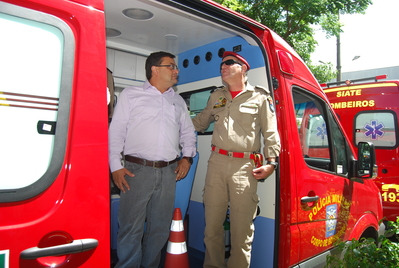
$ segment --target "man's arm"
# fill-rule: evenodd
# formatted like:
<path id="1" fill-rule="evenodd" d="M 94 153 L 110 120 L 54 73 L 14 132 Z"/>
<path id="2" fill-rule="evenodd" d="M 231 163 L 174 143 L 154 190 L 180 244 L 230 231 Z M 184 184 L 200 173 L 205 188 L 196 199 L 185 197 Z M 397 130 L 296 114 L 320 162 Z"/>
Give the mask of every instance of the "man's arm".
<path id="1" fill-rule="evenodd" d="M 183 111 L 180 117 L 180 144 L 182 148 L 182 153 L 183 157 L 178 163 L 178 165 L 175 171 L 176 175 L 176 180 L 179 180 L 185 177 L 189 171 L 192 163 L 188 160 L 196 155 L 196 136 L 194 127 L 186 105 L 184 101 L 185 100 L 181 100 L 181 104 L 183 107 Z"/>
<path id="2" fill-rule="evenodd" d="M 114 111 L 113 118 L 110 125 L 109 130 L 109 163 L 112 174 L 113 181 L 118 188 L 123 192 L 130 189 L 130 188 L 125 178 L 125 174 L 132 177 L 135 175 L 122 166 L 121 160 L 122 156 L 122 152 L 124 147 L 124 143 L 126 136 L 126 126 L 128 121 L 129 111 L 127 98 L 125 93 L 123 91 L 120 95 L 119 101 Z"/>
<path id="3" fill-rule="evenodd" d="M 213 95 L 212 93 L 208 100 L 207 105 L 203 110 L 192 119 L 192 121 L 194 125 L 196 131 L 200 132 L 204 132 L 209 126 L 214 119 L 212 114 L 212 110 L 214 105 Z"/>

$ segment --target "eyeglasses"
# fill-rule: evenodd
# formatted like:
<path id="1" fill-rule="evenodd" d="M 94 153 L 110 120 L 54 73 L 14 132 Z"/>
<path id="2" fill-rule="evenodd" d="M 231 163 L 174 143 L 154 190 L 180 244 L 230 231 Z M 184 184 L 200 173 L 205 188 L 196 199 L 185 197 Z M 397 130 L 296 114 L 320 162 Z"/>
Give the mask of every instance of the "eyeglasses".
<path id="1" fill-rule="evenodd" d="M 178 66 L 173 64 L 169 64 L 171 65 L 155 65 L 153 66 L 162 67 L 167 67 L 171 70 L 179 70 Z"/>
<path id="2" fill-rule="evenodd" d="M 222 62 L 221 61 L 220 68 L 222 68 L 222 65 L 225 64 L 229 66 L 231 65 L 238 64 L 241 66 L 242 66 L 242 64 L 232 59 L 227 60 Z"/>

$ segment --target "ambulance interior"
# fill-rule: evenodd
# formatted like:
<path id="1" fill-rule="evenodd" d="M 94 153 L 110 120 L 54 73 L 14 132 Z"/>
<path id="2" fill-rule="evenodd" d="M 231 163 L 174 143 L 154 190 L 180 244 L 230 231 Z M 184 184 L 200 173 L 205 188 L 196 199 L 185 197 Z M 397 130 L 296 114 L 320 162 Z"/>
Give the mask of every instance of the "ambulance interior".
<path id="1" fill-rule="evenodd" d="M 248 75 L 251 85 L 260 85 L 271 88 L 267 74 L 266 60 L 258 39 L 251 33 L 233 25 L 235 21 L 225 22 L 219 18 L 226 18 L 226 14 L 218 13 L 211 17 L 175 2 L 169 5 L 160 2 L 139 0 L 133 1 L 123 1 L 105 0 L 107 44 L 107 67 L 112 73 L 114 81 L 116 100 L 118 95 L 125 87 L 141 85 L 146 80 L 144 66 L 146 58 L 150 53 L 158 51 L 167 51 L 175 54 L 179 69 L 179 80 L 175 88 L 177 93 L 183 95 L 193 117 L 205 107 L 210 93 L 213 89 L 222 85 L 219 68 L 223 51 L 235 51 L 243 55 L 250 62 L 251 68 Z M 202 238 L 204 225 L 203 214 L 202 193 L 211 145 L 211 127 L 204 135 L 198 134 L 198 163 L 194 180 L 183 186 L 177 185 L 177 193 L 182 192 L 191 193 L 179 201 L 188 205 L 187 214 L 190 218 L 188 230 L 189 234 L 189 246 L 204 251 Z M 262 198 L 258 223 L 267 226 L 268 231 L 274 230 L 275 208 L 275 177 L 260 185 L 258 191 Z M 259 247 L 273 251 L 273 242 L 260 241 L 266 244 Z M 262 228 L 257 229 L 262 233 Z"/>

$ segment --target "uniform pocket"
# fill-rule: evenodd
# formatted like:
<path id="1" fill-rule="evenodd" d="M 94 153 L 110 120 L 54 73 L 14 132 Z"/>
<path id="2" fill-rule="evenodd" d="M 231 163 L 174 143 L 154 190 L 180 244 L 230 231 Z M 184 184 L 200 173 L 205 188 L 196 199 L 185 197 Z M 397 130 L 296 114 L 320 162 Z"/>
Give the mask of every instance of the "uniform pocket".
<path id="1" fill-rule="evenodd" d="M 244 103 L 239 105 L 239 110 L 241 113 L 252 114 L 258 114 L 259 111 L 258 104 L 254 103 Z"/>

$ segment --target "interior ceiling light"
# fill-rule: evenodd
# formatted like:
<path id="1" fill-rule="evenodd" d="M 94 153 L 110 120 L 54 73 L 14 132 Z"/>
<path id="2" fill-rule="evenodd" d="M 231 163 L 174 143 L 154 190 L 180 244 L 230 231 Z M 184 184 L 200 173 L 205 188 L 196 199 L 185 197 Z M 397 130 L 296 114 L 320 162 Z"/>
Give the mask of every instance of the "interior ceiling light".
<path id="1" fill-rule="evenodd" d="M 152 18 L 154 14 L 147 10 L 135 8 L 129 8 L 122 11 L 123 14 L 128 17 L 137 20 L 148 20 Z"/>
<path id="2" fill-rule="evenodd" d="M 170 40 L 177 40 L 178 38 L 178 36 L 174 34 L 166 34 L 164 37 L 165 39 Z"/>
<path id="3" fill-rule="evenodd" d="M 109 37 L 116 37 L 121 35 L 121 32 L 119 30 L 111 28 L 106 28 L 106 36 Z"/>

